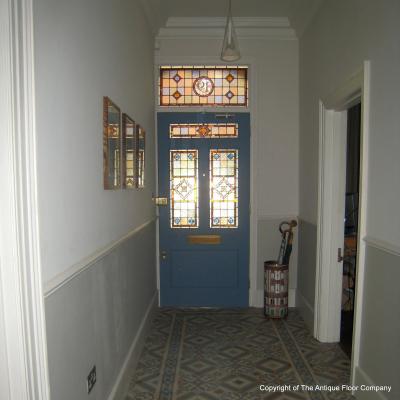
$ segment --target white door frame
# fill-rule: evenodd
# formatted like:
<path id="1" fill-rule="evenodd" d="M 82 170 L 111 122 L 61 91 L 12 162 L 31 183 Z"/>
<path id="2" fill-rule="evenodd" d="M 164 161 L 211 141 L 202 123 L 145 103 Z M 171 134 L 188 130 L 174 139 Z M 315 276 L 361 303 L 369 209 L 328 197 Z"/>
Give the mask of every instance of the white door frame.
<path id="1" fill-rule="evenodd" d="M 0 137 L 0 164 L 2 172 L 0 176 L 0 313 L 0 337 L 2 341 L 0 348 L 0 395 L 1 399 L 36 400 L 50 400 L 46 346 L 46 342 L 39 241 L 36 166 L 36 147 L 34 81 L 33 36 L 33 19 L 32 0 L 0 0 L 0 119 L 2 126 Z"/>
<path id="2" fill-rule="evenodd" d="M 340 324 L 342 281 L 342 271 L 341 264 L 337 260 L 337 248 L 343 248 L 343 228 L 345 179 L 345 170 L 347 115 L 347 109 L 361 100 L 362 113 L 361 122 L 360 153 L 360 184 L 359 207 L 359 221 L 357 251 L 357 272 L 353 340 L 352 359 L 352 382 L 354 378 L 354 371 L 359 362 L 360 335 L 362 315 L 363 285 L 364 276 L 367 196 L 369 116 L 370 76 L 370 61 L 365 61 L 360 69 L 332 93 L 320 101 L 319 156 L 319 184 L 317 250 L 314 325 L 314 336 L 322 342 L 337 342 L 340 338 Z"/>
<path id="3" fill-rule="evenodd" d="M 343 220 L 344 212 L 345 186 L 344 188 L 345 179 L 347 111 L 342 111 L 326 108 L 323 102 L 320 102 L 319 180 L 319 203 L 317 242 L 317 265 L 315 311 L 314 317 L 315 337 L 322 342 L 338 342 L 340 337 L 340 320 L 342 273 L 342 263 L 337 261 L 337 249 L 343 247 L 343 239 L 344 225 Z"/>

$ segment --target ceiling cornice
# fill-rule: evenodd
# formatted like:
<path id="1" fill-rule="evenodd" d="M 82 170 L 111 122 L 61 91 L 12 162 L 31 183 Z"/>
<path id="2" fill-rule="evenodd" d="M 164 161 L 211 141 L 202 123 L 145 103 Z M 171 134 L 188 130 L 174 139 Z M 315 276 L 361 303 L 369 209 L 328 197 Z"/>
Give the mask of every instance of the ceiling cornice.
<path id="1" fill-rule="evenodd" d="M 176 27 L 180 28 L 187 27 L 225 27 L 226 21 L 226 17 L 169 17 L 166 23 L 166 27 Z M 284 17 L 233 17 L 234 23 L 236 28 L 243 27 L 291 27 L 288 18 Z"/>
<path id="2" fill-rule="evenodd" d="M 185 38 L 189 39 L 200 38 L 221 38 L 224 33 L 226 17 L 169 17 L 166 23 L 166 26 L 159 29 L 157 39 L 164 39 Z M 288 18 L 278 17 L 235 17 L 234 22 L 238 37 L 242 39 L 253 39 L 260 38 L 290 40 L 296 39 L 296 34 L 294 30 L 290 25 Z"/>
<path id="3" fill-rule="evenodd" d="M 147 21 L 153 34 L 156 35 L 159 29 L 165 22 L 166 18 L 163 17 L 159 10 L 160 8 L 160 0 L 139 0 L 139 4 L 140 4 L 145 15 Z"/>
<path id="4" fill-rule="evenodd" d="M 316 16 L 322 5 L 324 0 L 308 0 L 310 6 L 306 7 L 302 7 L 299 5 L 289 17 L 291 25 L 295 30 L 298 38 L 300 39 L 308 27 Z"/>

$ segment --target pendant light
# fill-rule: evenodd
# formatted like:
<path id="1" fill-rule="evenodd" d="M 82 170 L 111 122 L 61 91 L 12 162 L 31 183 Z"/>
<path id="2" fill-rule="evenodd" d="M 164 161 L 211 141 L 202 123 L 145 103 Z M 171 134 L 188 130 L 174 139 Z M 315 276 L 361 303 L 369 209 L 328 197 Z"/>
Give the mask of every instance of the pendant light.
<path id="1" fill-rule="evenodd" d="M 227 18 L 226 23 L 224 39 L 221 54 L 221 60 L 231 62 L 229 61 L 234 61 L 239 60 L 241 56 L 240 53 L 237 36 L 234 27 L 231 10 L 231 0 L 229 0 L 229 6 Z"/>

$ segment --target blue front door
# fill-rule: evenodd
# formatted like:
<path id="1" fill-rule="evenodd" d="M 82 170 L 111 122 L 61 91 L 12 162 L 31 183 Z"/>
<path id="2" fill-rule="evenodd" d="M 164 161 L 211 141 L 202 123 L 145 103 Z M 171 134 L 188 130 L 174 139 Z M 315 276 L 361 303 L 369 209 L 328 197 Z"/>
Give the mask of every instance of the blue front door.
<path id="1" fill-rule="evenodd" d="M 161 306 L 224 307 L 248 307 L 249 233 L 249 199 L 250 179 L 249 168 L 250 146 L 250 119 L 248 113 L 238 113 L 222 120 L 212 113 L 169 113 L 158 113 L 158 162 L 159 196 L 168 198 L 168 205 L 159 206 L 160 290 Z"/>

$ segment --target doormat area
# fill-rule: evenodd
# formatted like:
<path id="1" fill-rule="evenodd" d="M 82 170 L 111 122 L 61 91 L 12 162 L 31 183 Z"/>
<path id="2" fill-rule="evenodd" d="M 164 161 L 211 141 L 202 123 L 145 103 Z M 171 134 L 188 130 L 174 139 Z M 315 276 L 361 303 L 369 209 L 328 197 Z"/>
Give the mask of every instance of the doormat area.
<path id="1" fill-rule="evenodd" d="M 350 361 L 337 344 L 322 344 L 312 337 L 296 309 L 290 309 L 287 320 L 277 320 L 265 319 L 261 309 L 254 309 L 240 310 L 220 309 L 216 310 L 198 309 L 160 309 L 154 321 L 136 369 L 133 373 L 125 400 L 244 400 L 267 399 L 329 399 L 340 400 L 353 399 L 350 393 L 342 390 L 323 390 L 325 385 L 332 387 L 349 384 L 350 375 Z"/>

